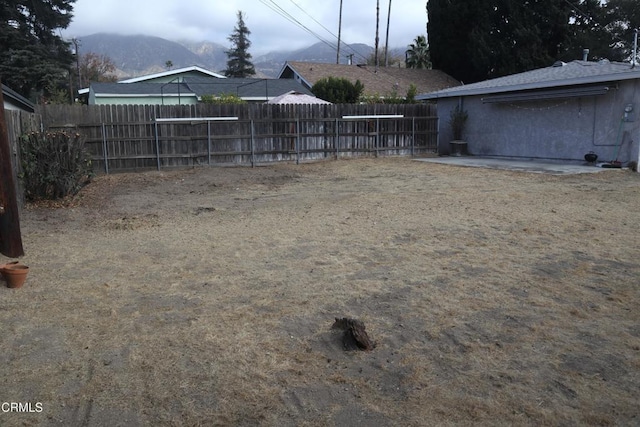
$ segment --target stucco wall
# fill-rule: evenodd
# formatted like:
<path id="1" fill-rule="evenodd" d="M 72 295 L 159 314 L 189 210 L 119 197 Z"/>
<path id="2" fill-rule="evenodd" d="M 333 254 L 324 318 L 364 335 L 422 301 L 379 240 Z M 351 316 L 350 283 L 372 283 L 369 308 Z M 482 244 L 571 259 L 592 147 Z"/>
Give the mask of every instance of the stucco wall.
<path id="1" fill-rule="evenodd" d="M 469 114 L 465 139 L 468 143 L 468 150 L 472 155 L 497 156 L 538 159 L 573 160 L 584 161 L 584 155 L 593 150 L 598 156 L 598 161 L 614 161 L 617 153 L 619 162 L 638 161 L 640 134 L 640 80 L 619 82 L 619 89 L 611 89 L 606 95 L 536 101 L 483 104 L 480 96 L 462 98 L 463 107 Z M 450 111 L 460 102 L 459 98 L 438 99 L 438 114 L 440 118 L 439 150 L 440 154 L 448 154 L 448 143 L 452 138 L 448 124 Z M 627 105 L 633 105 L 633 111 L 624 118 L 624 110 Z"/>

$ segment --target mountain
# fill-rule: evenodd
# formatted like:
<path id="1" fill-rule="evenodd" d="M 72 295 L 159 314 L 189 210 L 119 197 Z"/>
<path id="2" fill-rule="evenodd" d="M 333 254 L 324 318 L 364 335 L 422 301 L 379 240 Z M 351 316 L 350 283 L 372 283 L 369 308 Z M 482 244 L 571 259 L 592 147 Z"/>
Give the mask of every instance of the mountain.
<path id="1" fill-rule="evenodd" d="M 171 61 L 174 69 L 196 65 L 211 71 L 222 73 L 226 67 L 226 47 L 216 43 L 206 42 L 171 41 L 158 37 L 141 35 L 131 36 L 100 33 L 81 37 L 79 50 L 81 54 L 91 52 L 109 57 L 114 63 L 117 69 L 116 73 L 119 78 L 132 77 L 165 71 L 167 61 Z M 326 63 L 336 63 L 336 53 L 333 48 L 323 43 L 317 43 L 309 47 L 293 51 L 274 51 L 267 54 L 254 57 L 252 61 L 257 71 L 257 77 L 276 77 L 286 61 L 300 61 Z M 354 44 L 341 48 L 340 63 L 347 63 L 347 55 L 353 54 L 352 59 L 353 63 L 363 63 L 372 55 L 373 48 L 365 44 Z M 390 49 L 391 53 L 401 49 Z"/>
<path id="2" fill-rule="evenodd" d="M 229 48 L 219 44 L 211 42 L 203 42 L 179 41 L 178 43 L 185 47 L 204 61 L 205 64 L 209 64 L 206 68 L 212 71 L 222 71 L 226 68 L 227 56 L 225 51 Z"/>
<path id="3" fill-rule="evenodd" d="M 173 67 L 178 68 L 196 65 L 214 71 L 222 69 L 226 66 L 226 57 L 223 46 L 210 43 L 191 44 L 190 48 L 182 44 L 157 37 L 141 35 L 133 36 L 100 33 L 86 36 L 80 38 L 80 54 L 90 52 L 107 56 L 115 63 L 118 77 L 131 77 L 166 70 L 166 62 L 171 60 Z M 224 58 L 221 66 L 220 57 Z"/>

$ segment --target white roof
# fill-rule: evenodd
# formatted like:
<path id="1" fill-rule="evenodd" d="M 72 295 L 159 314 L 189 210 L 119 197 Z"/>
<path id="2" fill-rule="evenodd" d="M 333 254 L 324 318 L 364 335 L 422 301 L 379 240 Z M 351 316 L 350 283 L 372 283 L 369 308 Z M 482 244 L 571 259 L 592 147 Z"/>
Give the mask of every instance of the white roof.
<path id="1" fill-rule="evenodd" d="M 288 92 L 273 98 L 266 103 L 273 104 L 331 104 L 331 103 L 316 97 L 294 91 L 290 91 Z"/>
<path id="2" fill-rule="evenodd" d="M 197 71 L 204 74 L 217 78 L 226 78 L 226 76 L 207 70 L 197 66 L 190 66 L 192 67 L 187 67 L 148 75 L 136 77 L 124 80 L 119 81 L 119 83 L 133 83 L 156 78 L 174 75 L 186 72 L 193 71 Z"/>
<path id="3" fill-rule="evenodd" d="M 163 72 L 152 74 L 131 78 L 119 81 L 118 83 L 129 83 L 144 82 L 144 81 L 161 77 L 170 76 L 192 71 L 196 71 L 211 77 L 220 78 L 227 78 L 226 76 L 213 72 L 197 66 L 191 66 L 178 69 L 165 71 Z M 78 94 L 83 95 L 89 93 L 90 88 L 85 88 L 78 90 Z"/>

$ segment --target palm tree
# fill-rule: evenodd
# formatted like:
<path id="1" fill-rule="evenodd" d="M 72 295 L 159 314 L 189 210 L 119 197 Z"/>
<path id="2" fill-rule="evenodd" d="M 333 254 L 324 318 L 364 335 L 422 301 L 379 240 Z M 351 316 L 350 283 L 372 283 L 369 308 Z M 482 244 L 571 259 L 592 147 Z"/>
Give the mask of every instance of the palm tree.
<path id="1" fill-rule="evenodd" d="M 411 68 L 426 69 L 431 68 L 429 49 L 425 35 L 420 35 L 415 38 L 414 43 L 409 45 L 409 49 L 405 51 L 406 59 L 406 67 Z"/>

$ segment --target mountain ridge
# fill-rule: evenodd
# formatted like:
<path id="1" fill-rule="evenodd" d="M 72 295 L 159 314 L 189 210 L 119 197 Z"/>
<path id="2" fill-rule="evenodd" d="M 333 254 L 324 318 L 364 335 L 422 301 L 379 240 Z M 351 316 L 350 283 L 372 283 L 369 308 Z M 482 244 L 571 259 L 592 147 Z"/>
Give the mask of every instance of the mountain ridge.
<path id="1" fill-rule="evenodd" d="M 98 33 L 80 37 L 80 54 L 91 52 L 110 58 L 116 67 L 116 74 L 119 79 L 166 71 L 167 62 L 171 60 L 172 68 L 181 68 L 191 66 L 197 66 L 223 74 L 226 68 L 227 56 L 225 52 L 228 48 L 217 43 L 205 41 L 172 41 L 160 37 L 144 35 L 122 35 L 107 33 Z M 272 51 L 251 59 L 257 71 L 256 78 L 276 77 L 286 61 L 294 61 L 335 63 L 336 55 L 334 48 L 320 42 L 308 47 L 292 51 Z M 363 63 L 373 53 L 374 48 L 365 44 L 354 44 L 341 47 L 341 63 L 347 63 L 346 57 L 352 54 L 353 63 Z M 401 49 L 389 49 L 392 54 L 397 56 Z"/>

